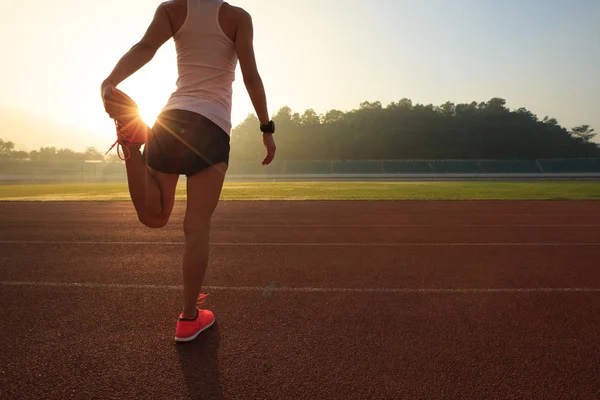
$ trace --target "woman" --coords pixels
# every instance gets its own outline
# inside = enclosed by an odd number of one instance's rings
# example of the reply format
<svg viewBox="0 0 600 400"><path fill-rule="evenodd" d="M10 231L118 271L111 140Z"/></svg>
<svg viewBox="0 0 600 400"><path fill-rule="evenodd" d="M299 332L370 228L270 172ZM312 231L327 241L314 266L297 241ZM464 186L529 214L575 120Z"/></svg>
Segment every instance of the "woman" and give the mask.
<svg viewBox="0 0 600 400"><path fill-rule="evenodd" d="M166 225L174 205L175 191L179 175L187 175L187 205L184 223L185 247L183 262L184 301L183 309L177 322L175 341L182 342L191 341L213 324L215 319L211 311L198 309L197 304L204 297L200 292L208 261L210 221L219 199L229 159L231 120L232 85L238 60L241 68L245 84L259 119L267 154L262 163L267 166L275 156L274 123L269 119L263 83L257 69L253 47L253 26L251 16L243 10L218 0L170 0L158 6L152 22L140 42L123 56L101 87L105 110L115 120L117 129L117 143L125 153L129 191L140 221L149 228L160 228ZM172 37L176 45L178 69L177 87L151 130L141 121L135 103L115 87L151 60L159 48ZM139 151L144 143L144 152Z"/></svg>

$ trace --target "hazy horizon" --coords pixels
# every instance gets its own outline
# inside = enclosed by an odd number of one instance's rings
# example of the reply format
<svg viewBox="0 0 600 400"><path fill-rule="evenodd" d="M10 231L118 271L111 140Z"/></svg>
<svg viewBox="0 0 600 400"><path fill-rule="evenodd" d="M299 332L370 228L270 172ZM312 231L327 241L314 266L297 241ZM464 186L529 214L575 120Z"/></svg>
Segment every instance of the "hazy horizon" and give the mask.
<svg viewBox="0 0 600 400"><path fill-rule="evenodd" d="M493 97L505 98L510 109L525 107L540 117L551 116L567 129L584 123L600 130L598 66L600 62L599 26L600 1L531 1L526 4L511 0L500 3L466 0L449 4L443 0L411 1L345 2L334 0L325 3L309 0L301 3L283 0L242 0L232 3L246 8L254 17L256 50L260 71L266 86L271 114L286 105L300 113L309 108L321 113L334 109L348 111L357 108L362 101L381 101L384 105L405 97L422 104L452 102L486 101ZM75 150L93 145L101 150L109 147L115 136L112 122L103 112L98 87L117 61L143 34L159 2L110 0L96 3L84 3L71 0L55 0L54 2L14 3L4 7L0 20L0 42L4 55L0 106L54 120L58 125L75 127L70 133L24 132L23 142L40 142L40 146L65 143ZM175 86L176 66L173 42L169 41L150 64L120 86L139 103L146 118L150 121L165 103ZM239 69L234 88L233 125L237 125L253 110L242 83Z"/></svg>

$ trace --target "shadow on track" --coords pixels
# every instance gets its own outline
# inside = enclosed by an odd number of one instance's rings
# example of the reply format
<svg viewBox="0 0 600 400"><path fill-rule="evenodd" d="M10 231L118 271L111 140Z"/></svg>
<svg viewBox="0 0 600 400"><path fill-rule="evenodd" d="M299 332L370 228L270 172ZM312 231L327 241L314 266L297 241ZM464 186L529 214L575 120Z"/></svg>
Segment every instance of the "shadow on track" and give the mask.
<svg viewBox="0 0 600 400"><path fill-rule="evenodd" d="M205 332L192 342L183 344L176 344L176 350L178 353L181 370L187 386L189 399L224 399L223 395L220 380L218 353L220 341L220 335L217 321L215 325Z"/></svg>

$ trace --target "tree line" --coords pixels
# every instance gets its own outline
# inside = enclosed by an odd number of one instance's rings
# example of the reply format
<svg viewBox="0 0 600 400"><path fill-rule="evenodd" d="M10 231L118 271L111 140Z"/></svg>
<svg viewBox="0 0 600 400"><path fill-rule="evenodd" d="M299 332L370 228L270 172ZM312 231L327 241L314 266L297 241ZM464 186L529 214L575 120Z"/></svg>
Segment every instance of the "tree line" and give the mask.
<svg viewBox="0 0 600 400"><path fill-rule="evenodd" d="M288 107L281 108L274 116L278 149L276 160L367 160L400 159L520 159L600 157L599 146L592 141L596 134L588 124L568 129L558 124L557 119L546 117L541 119L525 108L509 110L504 99L493 98L487 102L456 104L448 102L438 106L415 104L408 98L384 106L379 102L363 102L358 109L347 112L331 110L319 116L312 108L301 114L295 113ZM78 163L89 160L119 161L115 153L107 156L90 146L84 152L46 147L31 152L15 151L13 143L0 139L0 160L27 160L37 164ZM255 115L250 115L232 130L231 161L256 161L263 156L264 150L257 127L260 123Z"/></svg>
<svg viewBox="0 0 600 400"><path fill-rule="evenodd" d="M594 130L587 124L569 129L559 125L556 119L547 117L541 119L525 108L509 110L504 99L494 98L486 102L457 104L448 101L440 106L415 104L408 98L384 106L379 102L363 102L358 109L347 112L333 110L321 115L310 109L301 114L295 113L288 107L281 108L274 117L279 160L370 160L393 159L525 159L591 157L600 156L599 148L592 140L595 136ZM250 115L232 131L232 160L256 160L263 152L256 128L259 123L255 115Z"/></svg>
<svg viewBox="0 0 600 400"><path fill-rule="evenodd" d="M51 147L42 147L38 150L34 150L29 152L15 150L15 145L13 142L0 139L0 159L8 159L18 161L27 161L43 163L74 163L86 161L118 161L117 155L111 155L107 157L102 153L93 147L88 147L82 152L77 152L71 149Z"/></svg>

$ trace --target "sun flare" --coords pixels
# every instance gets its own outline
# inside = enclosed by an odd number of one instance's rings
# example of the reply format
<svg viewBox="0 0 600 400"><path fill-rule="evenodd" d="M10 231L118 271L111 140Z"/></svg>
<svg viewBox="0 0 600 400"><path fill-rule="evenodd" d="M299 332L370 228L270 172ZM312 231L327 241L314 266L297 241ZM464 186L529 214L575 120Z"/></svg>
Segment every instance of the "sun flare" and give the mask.
<svg viewBox="0 0 600 400"><path fill-rule="evenodd" d="M162 108L166 105L167 99L166 97L153 94L148 90L139 89L134 91L137 93L136 99L139 109L139 113L143 121L150 126L152 126L156 120Z"/></svg>
<svg viewBox="0 0 600 400"><path fill-rule="evenodd" d="M141 107L140 106L139 111L140 115L143 121L149 126L153 126L158 116L159 112Z"/></svg>

